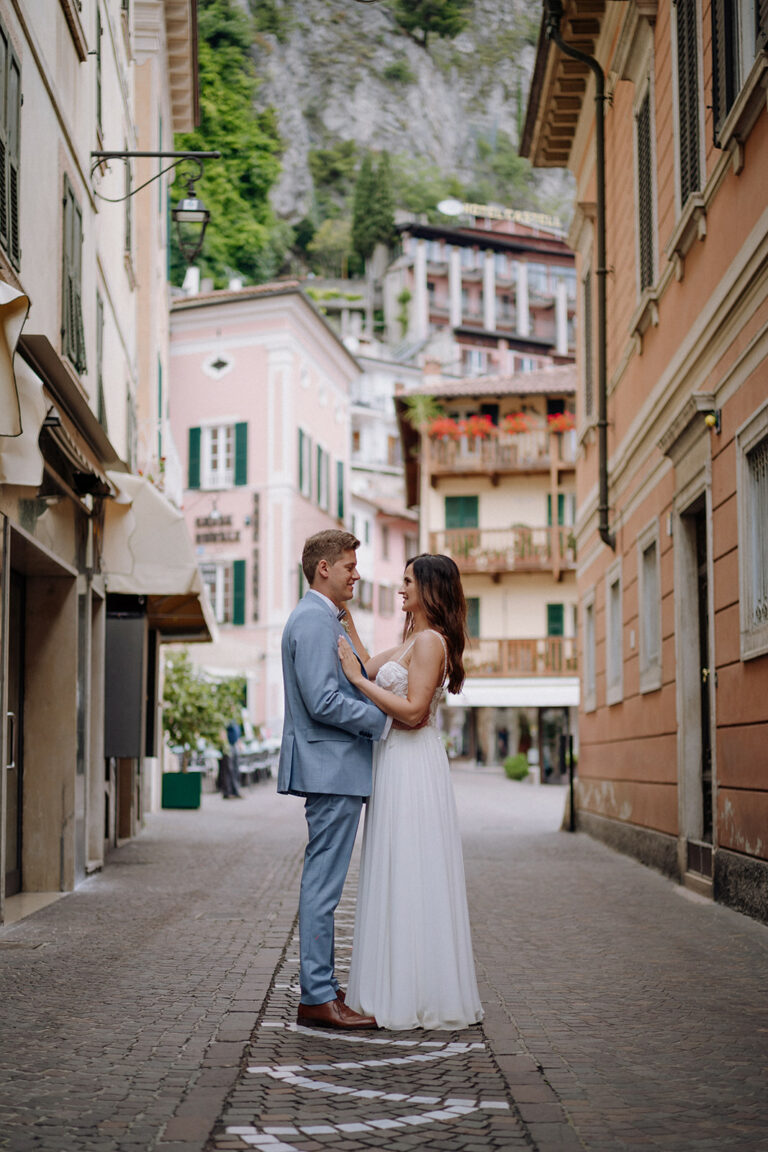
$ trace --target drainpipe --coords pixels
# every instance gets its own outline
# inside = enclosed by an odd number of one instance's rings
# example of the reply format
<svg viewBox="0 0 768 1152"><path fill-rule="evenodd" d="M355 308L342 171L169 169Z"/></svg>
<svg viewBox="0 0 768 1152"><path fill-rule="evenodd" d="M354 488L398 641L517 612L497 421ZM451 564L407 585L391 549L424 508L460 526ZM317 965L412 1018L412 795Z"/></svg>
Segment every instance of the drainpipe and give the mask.
<svg viewBox="0 0 768 1152"><path fill-rule="evenodd" d="M587 65L594 74L596 115L595 122L597 203L597 281L598 295L597 306L598 442L599 493L598 498L598 530L601 540L614 551L616 546L615 534L610 532L608 520L607 392L606 305L606 279L608 271L606 264L605 179L604 111L605 93L604 73L597 60L576 48L565 43L560 34L563 6L562 0L544 0L547 38L553 41L563 53Z"/></svg>

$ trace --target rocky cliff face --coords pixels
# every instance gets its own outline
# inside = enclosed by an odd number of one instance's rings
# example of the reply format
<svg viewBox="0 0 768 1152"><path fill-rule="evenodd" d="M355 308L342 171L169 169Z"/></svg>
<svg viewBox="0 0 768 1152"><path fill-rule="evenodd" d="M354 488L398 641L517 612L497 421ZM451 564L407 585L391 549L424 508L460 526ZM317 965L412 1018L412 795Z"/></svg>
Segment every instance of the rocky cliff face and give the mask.
<svg viewBox="0 0 768 1152"><path fill-rule="evenodd" d="M516 142L526 102L541 6L522 0L475 0L470 26L453 41L430 39L427 51L399 29L384 2L361 3L354 0L249 0L261 21L277 30L259 32L253 51L261 80L260 103L276 107L285 148L282 176L271 197L280 216L296 221L312 210L313 190L308 160L310 151L342 140L436 167L465 181L472 179L478 137L492 143L500 130ZM545 175L549 193L566 182Z"/></svg>

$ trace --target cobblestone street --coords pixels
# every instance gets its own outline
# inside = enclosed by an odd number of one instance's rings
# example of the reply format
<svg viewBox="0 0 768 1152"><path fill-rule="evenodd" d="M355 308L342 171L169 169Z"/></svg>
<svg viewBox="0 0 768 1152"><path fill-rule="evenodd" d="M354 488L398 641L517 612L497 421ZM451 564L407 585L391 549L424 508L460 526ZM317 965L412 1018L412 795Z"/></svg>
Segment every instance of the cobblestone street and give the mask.
<svg viewBox="0 0 768 1152"><path fill-rule="evenodd" d="M768 928L691 894L584 836L560 832L564 791L508 782L499 771L456 768L453 773L463 832L474 941L485 1021L460 1033L327 1033L295 1026L297 963L295 919L304 827L301 802L276 796L273 781L258 785L237 805L206 794L201 812L167 812L151 817L141 837L113 853L104 872L33 915L0 931L0 1148L18 1152L233 1152L253 1147L269 1152L452 1150L462 1152L523 1149L768 1151ZM342 966L351 943L356 874L353 867L336 925Z"/></svg>

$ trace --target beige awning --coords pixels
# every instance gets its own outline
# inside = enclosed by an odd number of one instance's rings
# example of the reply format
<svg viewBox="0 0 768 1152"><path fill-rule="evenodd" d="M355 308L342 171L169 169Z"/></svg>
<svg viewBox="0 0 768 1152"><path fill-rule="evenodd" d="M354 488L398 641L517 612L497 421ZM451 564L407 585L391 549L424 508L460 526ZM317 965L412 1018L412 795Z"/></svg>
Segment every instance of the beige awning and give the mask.
<svg viewBox="0 0 768 1152"><path fill-rule="evenodd" d="M166 641L211 641L216 635L217 629L195 558L193 547L183 515L148 481L141 476L111 471L106 474L119 493L118 499L106 501L103 550L103 567L107 592L146 596L148 600L150 626L157 628Z"/></svg>
<svg viewBox="0 0 768 1152"><path fill-rule="evenodd" d="M14 373L14 352L29 310L29 300L27 296L4 281L0 281L0 436L11 437L21 436L22 430L22 413L18 390Z"/></svg>
<svg viewBox="0 0 768 1152"><path fill-rule="evenodd" d="M446 702L449 707L552 707L579 706L579 681L577 677L538 677L500 678L467 677L460 694L447 696Z"/></svg>

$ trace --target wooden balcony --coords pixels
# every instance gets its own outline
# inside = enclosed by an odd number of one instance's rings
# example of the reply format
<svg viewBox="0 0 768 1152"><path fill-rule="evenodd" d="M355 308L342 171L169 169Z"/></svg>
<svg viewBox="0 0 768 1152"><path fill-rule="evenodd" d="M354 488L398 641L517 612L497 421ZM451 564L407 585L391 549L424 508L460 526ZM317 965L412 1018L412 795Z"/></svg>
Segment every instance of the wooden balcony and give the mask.
<svg viewBox="0 0 768 1152"><path fill-rule="evenodd" d="M464 665L468 678L483 677L572 677L578 675L577 642L575 637L552 637L501 639L473 639L464 653Z"/></svg>
<svg viewBox="0 0 768 1152"><path fill-rule="evenodd" d="M457 440L446 438L426 438L423 442L426 446L431 484L435 485L439 477L489 475L495 484L503 474L526 473L575 469L577 449L576 432L551 433L546 429L536 429L531 431L512 434L502 433L485 439L461 437Z"/></svg>
<svg viewBox="0 0 768 1152"><path fill-rule="evenodd" d="M509 529L489 529L467 528L430 532L430 551L447 555L454 559L462 574L487 574L497 579L503 574L523 572L551 572L558 580L564 571L575 571L576 561L572 538L572 529L566 526L538 527L516 525Z"/></svg>

